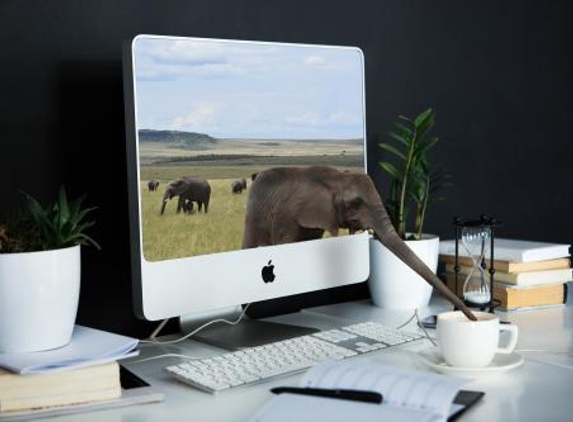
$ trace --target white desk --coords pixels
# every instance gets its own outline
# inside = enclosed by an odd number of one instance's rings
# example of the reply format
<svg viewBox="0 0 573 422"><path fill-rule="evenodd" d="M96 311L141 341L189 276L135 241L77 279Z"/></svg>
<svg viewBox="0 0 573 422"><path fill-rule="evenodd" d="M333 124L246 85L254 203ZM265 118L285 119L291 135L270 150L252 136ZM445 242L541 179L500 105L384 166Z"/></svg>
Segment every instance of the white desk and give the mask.
<svg viewBox="0 0 573 422"><path fill-rule="evenodd" d="M518 325L521 332L517 349L542 349L569 354L523 353L526 360L523 366L508 373L485 377L471 381L463 388L484 391L486 395L482 401L462 417L460 421L573 421L573 370L549 364L546 362L573 364L573 307L564 307L510 315L509 319ZM298 385L301 374L281 378L248 387L242 387L213 396L193 389L174 380L162 369L166 366L179 362L178 358L167 358L136 364L126 364L128 368L165 392L166 400L162 403L55 418L59 421L95 422L104 420L108 422L184 421L189 422L218 421L244 421L271 396L269 388L283 385ZM374 307L367 302L354 302L309 309L300 313L278 317L271 320L328 329L358 321L370 320L396 327L407 320L411 313L385 311ZM414 351L429 347L428 341L420 341L352 358L358 360L371 360L385 364L414 368L424 368L418 363ZM143 346L141 355L138 359L166 353L178 353L203 357L222 351L190 340L171 346ZM432 308L424 310L423 314L442 309L451 309L443 301L432 301Z"/></svg>

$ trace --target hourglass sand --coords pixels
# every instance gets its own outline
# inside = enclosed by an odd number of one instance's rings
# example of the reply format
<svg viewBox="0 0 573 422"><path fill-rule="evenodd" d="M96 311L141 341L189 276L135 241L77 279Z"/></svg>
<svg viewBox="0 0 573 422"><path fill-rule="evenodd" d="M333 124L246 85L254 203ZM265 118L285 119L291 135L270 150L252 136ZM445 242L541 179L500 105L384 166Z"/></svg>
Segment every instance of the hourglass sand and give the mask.
<svg viewBox="0 0 573 422"><path fill-rule="evenodd" d="M472 267L466 274L464 270L463 298L465 303L471 307L483 309L489 308L492 313L495 306L493 295L493 287L495 270L493 266L494 258L494 229L500 225L495 219L483 215L477 220L462 220L456 217L454 223L456 229L455 258L454 270L455 274L456 292L460 273L460 267L458 263L460 252L472 260ZM486 258L490 263L489 270L486 265ZM460 251L460 243L464 250Z"/></svg>

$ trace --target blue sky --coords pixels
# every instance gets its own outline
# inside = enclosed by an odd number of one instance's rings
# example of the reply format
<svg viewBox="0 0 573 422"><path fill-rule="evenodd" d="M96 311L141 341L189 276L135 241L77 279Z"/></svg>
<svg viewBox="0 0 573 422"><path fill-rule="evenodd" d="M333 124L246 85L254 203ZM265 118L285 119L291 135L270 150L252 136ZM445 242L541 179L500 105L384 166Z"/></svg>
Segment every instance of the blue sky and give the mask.
<svg viewBox="0 0 573 422"><path fill-rule="evenodd" d="M177 130L199 132L222 138L338 139L363 138L362 65L359 53L355 50L254 43L239 43L159 38L139 38L135 45L135 58L138 128Z"/></svg>

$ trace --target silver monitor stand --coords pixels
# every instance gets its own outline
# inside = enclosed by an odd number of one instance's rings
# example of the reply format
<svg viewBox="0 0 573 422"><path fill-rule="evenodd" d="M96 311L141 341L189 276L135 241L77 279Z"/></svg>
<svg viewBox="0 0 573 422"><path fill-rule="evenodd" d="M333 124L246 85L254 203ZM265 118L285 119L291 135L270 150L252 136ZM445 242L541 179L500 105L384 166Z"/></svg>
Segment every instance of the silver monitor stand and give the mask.
<svg viewBox="0 0 573 422"><path fill-rule="evenodd" d="M311 328L252 319L245 315L239 323L234 325L223 322L217 322L199 331L192 339L200 341L210 345L233 351L262 345L318 332L320 330ZM181 316L179 321L182 333L189 333L207 322L219 319L224 319L228 321L237 321L243 310L241 305L207 312Z"/></svg>

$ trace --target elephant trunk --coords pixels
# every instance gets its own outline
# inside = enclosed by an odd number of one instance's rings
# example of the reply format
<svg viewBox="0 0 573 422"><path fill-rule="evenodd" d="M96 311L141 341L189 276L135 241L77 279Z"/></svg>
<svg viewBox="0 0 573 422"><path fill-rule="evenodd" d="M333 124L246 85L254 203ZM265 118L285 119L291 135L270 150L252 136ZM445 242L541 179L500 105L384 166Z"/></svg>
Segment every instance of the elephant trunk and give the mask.
<svg viewBox="0 0 573 422"><path fill-rule="evenodd" d="M165 210L166 206L168 200L165 197L162 202L162 206L161 208L160 215L163 215Z"/></svg>
<svg viewBox="0 0 573 422"><path fill-rule="evenodd" d="M424 279L460 310L471 320L476 320L476 318L466 305L448 288L444 284L405 243L397 234L382 204L378 204L375 208L373 215L374 219L373 227L378 240L401 260Z"/></svg>

